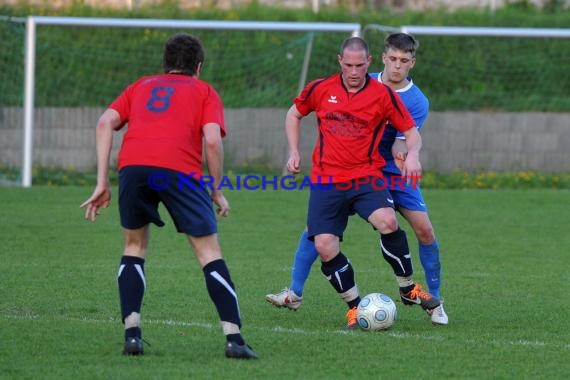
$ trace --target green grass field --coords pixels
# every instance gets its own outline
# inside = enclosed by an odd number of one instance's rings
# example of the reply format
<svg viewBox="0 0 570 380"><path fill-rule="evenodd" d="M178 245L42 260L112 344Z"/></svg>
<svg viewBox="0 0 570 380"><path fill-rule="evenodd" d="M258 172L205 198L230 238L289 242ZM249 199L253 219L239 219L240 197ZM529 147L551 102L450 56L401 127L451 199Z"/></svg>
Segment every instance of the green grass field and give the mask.
<svg viewBox="0 0 570 380"><path fill-rule="evenodd" d="M145 357L122 357L122 334L115 277L122 248L116 202L94 224L84 221L78 205L92 192L88 187L37 187L29 189L0 188L0 284L0 379L344 379L414 379L427 378L458 379L563 379L570 373L570 340L566 286L570 277L569 191L559 190L425 190L425 194L442 251L443 293L451 324L435 327L421 310L398 303L398 320L390 331L374 333L343 331L345 307L315 265L305 290L304 302L298 313L275 308L264 302L264 295L288 285L290 267L299 232L304 228L307 193L296 191L227 191L233 214L220 223L221 244L240 298L244 336L260 355L259 361L233 361L223 357L224 341L214 308L205 289L202 273L183 236L176 234L170 221L164 229L154 228L146 267L147 289L143 311L143 334L149 345ZM397 288L389 266L383 261L378 248L377 236L366 223L354 216L345 235L343 250L352 261L362 294L381 291L397 299ZM424 282L413 236L409 232L418 281Z"/></svg>

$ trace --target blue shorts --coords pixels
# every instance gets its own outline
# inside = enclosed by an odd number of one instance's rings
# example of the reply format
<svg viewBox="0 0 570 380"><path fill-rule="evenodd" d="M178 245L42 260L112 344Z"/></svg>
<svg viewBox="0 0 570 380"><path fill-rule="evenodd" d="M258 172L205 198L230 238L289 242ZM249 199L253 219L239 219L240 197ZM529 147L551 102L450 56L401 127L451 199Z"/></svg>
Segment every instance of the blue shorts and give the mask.
<svg viewBox="0 0 570 380"><path fill-rule="evenodd" d="M197 237L217 233L217 222L212 206L212 201L208 191L195 180L196 186L192 187L179 187L179 173L173 170L163 168L144 166L128 166L119 171L119 208L121 224L125 229L138 229L152 222L161 228L164 224L157 209L161 201L169 213L178 232Z"/></svg>
<svg viewBox="0 0 570 380"><path fill-rule="evenodd" d="M356 213L367 222L369 216L375 211L381 208L394 208L394 202L386 186L374 184L374 180L371 176L366 183L366 178L355 179L349 182L329 185L315 186L311 187L307 219L308 237L312 240L315 235L326 233L341 237L347 225L349 216Z"/></svg>
<svg viewBox="0 0 570 380"><path fill-rule="evenodd" d="M408 184L403 179L400 174L396 174L384 172L383 174L387 184L387 186L394 200L396 209L403 208L413 211L427 212L428 210L425 202L423 198L419 184L415 182Z"/></svg>

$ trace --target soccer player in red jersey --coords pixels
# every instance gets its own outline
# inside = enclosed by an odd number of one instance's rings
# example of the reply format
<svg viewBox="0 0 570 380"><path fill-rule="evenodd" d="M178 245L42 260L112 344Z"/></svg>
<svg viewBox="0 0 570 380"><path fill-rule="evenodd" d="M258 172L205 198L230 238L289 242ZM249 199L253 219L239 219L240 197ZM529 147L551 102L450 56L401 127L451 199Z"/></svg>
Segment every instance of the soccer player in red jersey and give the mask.
<svg viewBox="0 0 570 380"><path fill-rule="evenodd" d="M352 265L348 259L340 250L340 241L351 213L355 212L370 223L381 234L380 247L384 258L392 267L399 285L401 298L406 303L419 305L429 312L440 305L440 301L424 291L412 279L413 269L405 232L399 228L394 207L394 202L381 174L385 163L377 148L387 122L404 135L408 152L402 170L402 176L415 180L421 177L421 165L419 161L421 138L410 115L398 96L390 87L370 78L367 74L371 59L366 41L358 37L350 37L343 42L338 59L341 72L309 83L303 90L287 113L285 125L289 147L288 170L292 173L300 173L299 143L301 119L312 112L316 113L318 125L318 139L312 155L311 181L317 185L311 188L307 220L308 236L313 239L322 264L320 269L348 306L347 327L352 328L357 327L356 308L360 300ZM321 186L326 183L334 186Z"/></svg>
<svg viewBox="0 0 570 380"><path fill-rule="evenodd" d="M212 201L216 204L218 216L226 217L231 207L219 187L223 174L223 149L222 138L226 135L222 101L215 89L198 78L204 62L204 50L199 39L187 34L176 34L167 40L163 54L164 74L143 77L126 88L100 117L96 128L97 182L94 192L80 207L86 208L85 218L95 222L100 207L108 207L111 196L108 174L113 132L128 125L118 157L119 179L119 209L124 238L124 249L118 272L118 284L122 318L125 329L124 355L142 355L144 351L140 322L141 307L146 284L144 266L149 240L149 223L164 226L158 211L159 203L163 203L170 215L178 232L186 234L204 274L207 290L217 310L226 339L225 356L232 358L257 359L256 353L245 342L240 332L241 320L237 295L218 242L216 216L212 207ZM196 180L202 175L203 145L209 175L213 180L211 193Z"/></svg>

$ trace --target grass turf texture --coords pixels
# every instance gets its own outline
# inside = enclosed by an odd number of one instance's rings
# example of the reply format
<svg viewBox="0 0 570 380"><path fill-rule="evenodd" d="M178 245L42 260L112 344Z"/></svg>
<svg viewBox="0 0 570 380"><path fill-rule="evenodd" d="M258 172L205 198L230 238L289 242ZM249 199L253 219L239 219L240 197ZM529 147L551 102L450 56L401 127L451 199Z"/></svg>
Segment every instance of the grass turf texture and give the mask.
<svg viewBox="0 0 570 380"><path fill-rule="evenodd" d="M568 190L425 190L425 194L442 252L444 283L443 290L450 326L433 326L419 307L406 307L397 301L398 319L391 331L374 333L343 331L345 307L315 265L306 287L303 306L296 313L274 308L264 301L264 295L288 285L291 262L299 233L304 228L307 191L226 191L232 207L231 216L220 223L221 244L238 292L244 325L243 334L260 356L260 361L236 361L223 358L223 339L214 308L205 290L202 273L183 236L177 235L165 211L161 210L167 225L164 229L152 228L150 250L146 265L147 289L143 311L143 335L150 343L144 357L121 357L122 335L115 278L122 244L117 215L116 190L111 208L104 210L95 224L84 221L78 205L92 192L88 187L35 187L30 189L0 188L1 211L0 290L0 379L110 379L245 378L320 379L362 378L565 378L570 371L570 343L565 286L569 279ZM398 300L396 286L391 271L379 253L376 234L358 217L351 218L342 248L353 263L361 293L384 292ZM414 237L407 228L418 281L424 282Z"/></svg>

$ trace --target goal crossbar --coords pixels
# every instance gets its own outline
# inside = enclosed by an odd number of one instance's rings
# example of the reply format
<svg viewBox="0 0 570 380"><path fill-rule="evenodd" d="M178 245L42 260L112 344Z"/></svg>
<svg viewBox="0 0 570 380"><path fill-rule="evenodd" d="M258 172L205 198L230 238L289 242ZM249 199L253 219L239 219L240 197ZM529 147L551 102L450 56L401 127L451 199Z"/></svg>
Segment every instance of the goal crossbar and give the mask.
<svg viewBox="0 0 570 380"><path fill-rule="evenodd" d="M21 186L31 188L32 182L33 148L33 124L35 77L36 29L38 25L90 27L118 27L174 29L243 30L275 31L296 32L347 32L355 36L360 35L361 27L359 23L294 22L248 21L224 21L157 19L137 19L103 18L31 16L24 19L12 19L13 22L26 22L24 83L23 132L23 151L21 177ZM309 41L306 54L310 55L311 41ZM306 69L307 61L304 66Z"/></svg>
<svg viewBox="0 0 570 380"><path fill-rule="evenodd" d="M245 30L280 31L302 31L306 32L315 31L325 32L329 31L340 32L347 32L358 34L361 27L358 23L303 22L283 22L261 21L189 20L163 19L133 19L111 18L67 17L32 16L27 19L31 19L38 25L67 26L102 27L127 27L140 28L144 27L155 28L180 28L197 29L220 30Z"/></svg>
<svg viewBox="0 0 570 380"><path fill-rule="evenodd" d="M363 30L363 35L368 30L378 30L386 32L402 32L414 35L447 36L462 36L485 37L514 37L537 38L570 38L570 29L566 28L526 28L504 27L464 27L442 26L414 26L408 25L396 27L374 24L369 24Z"/></svg>

